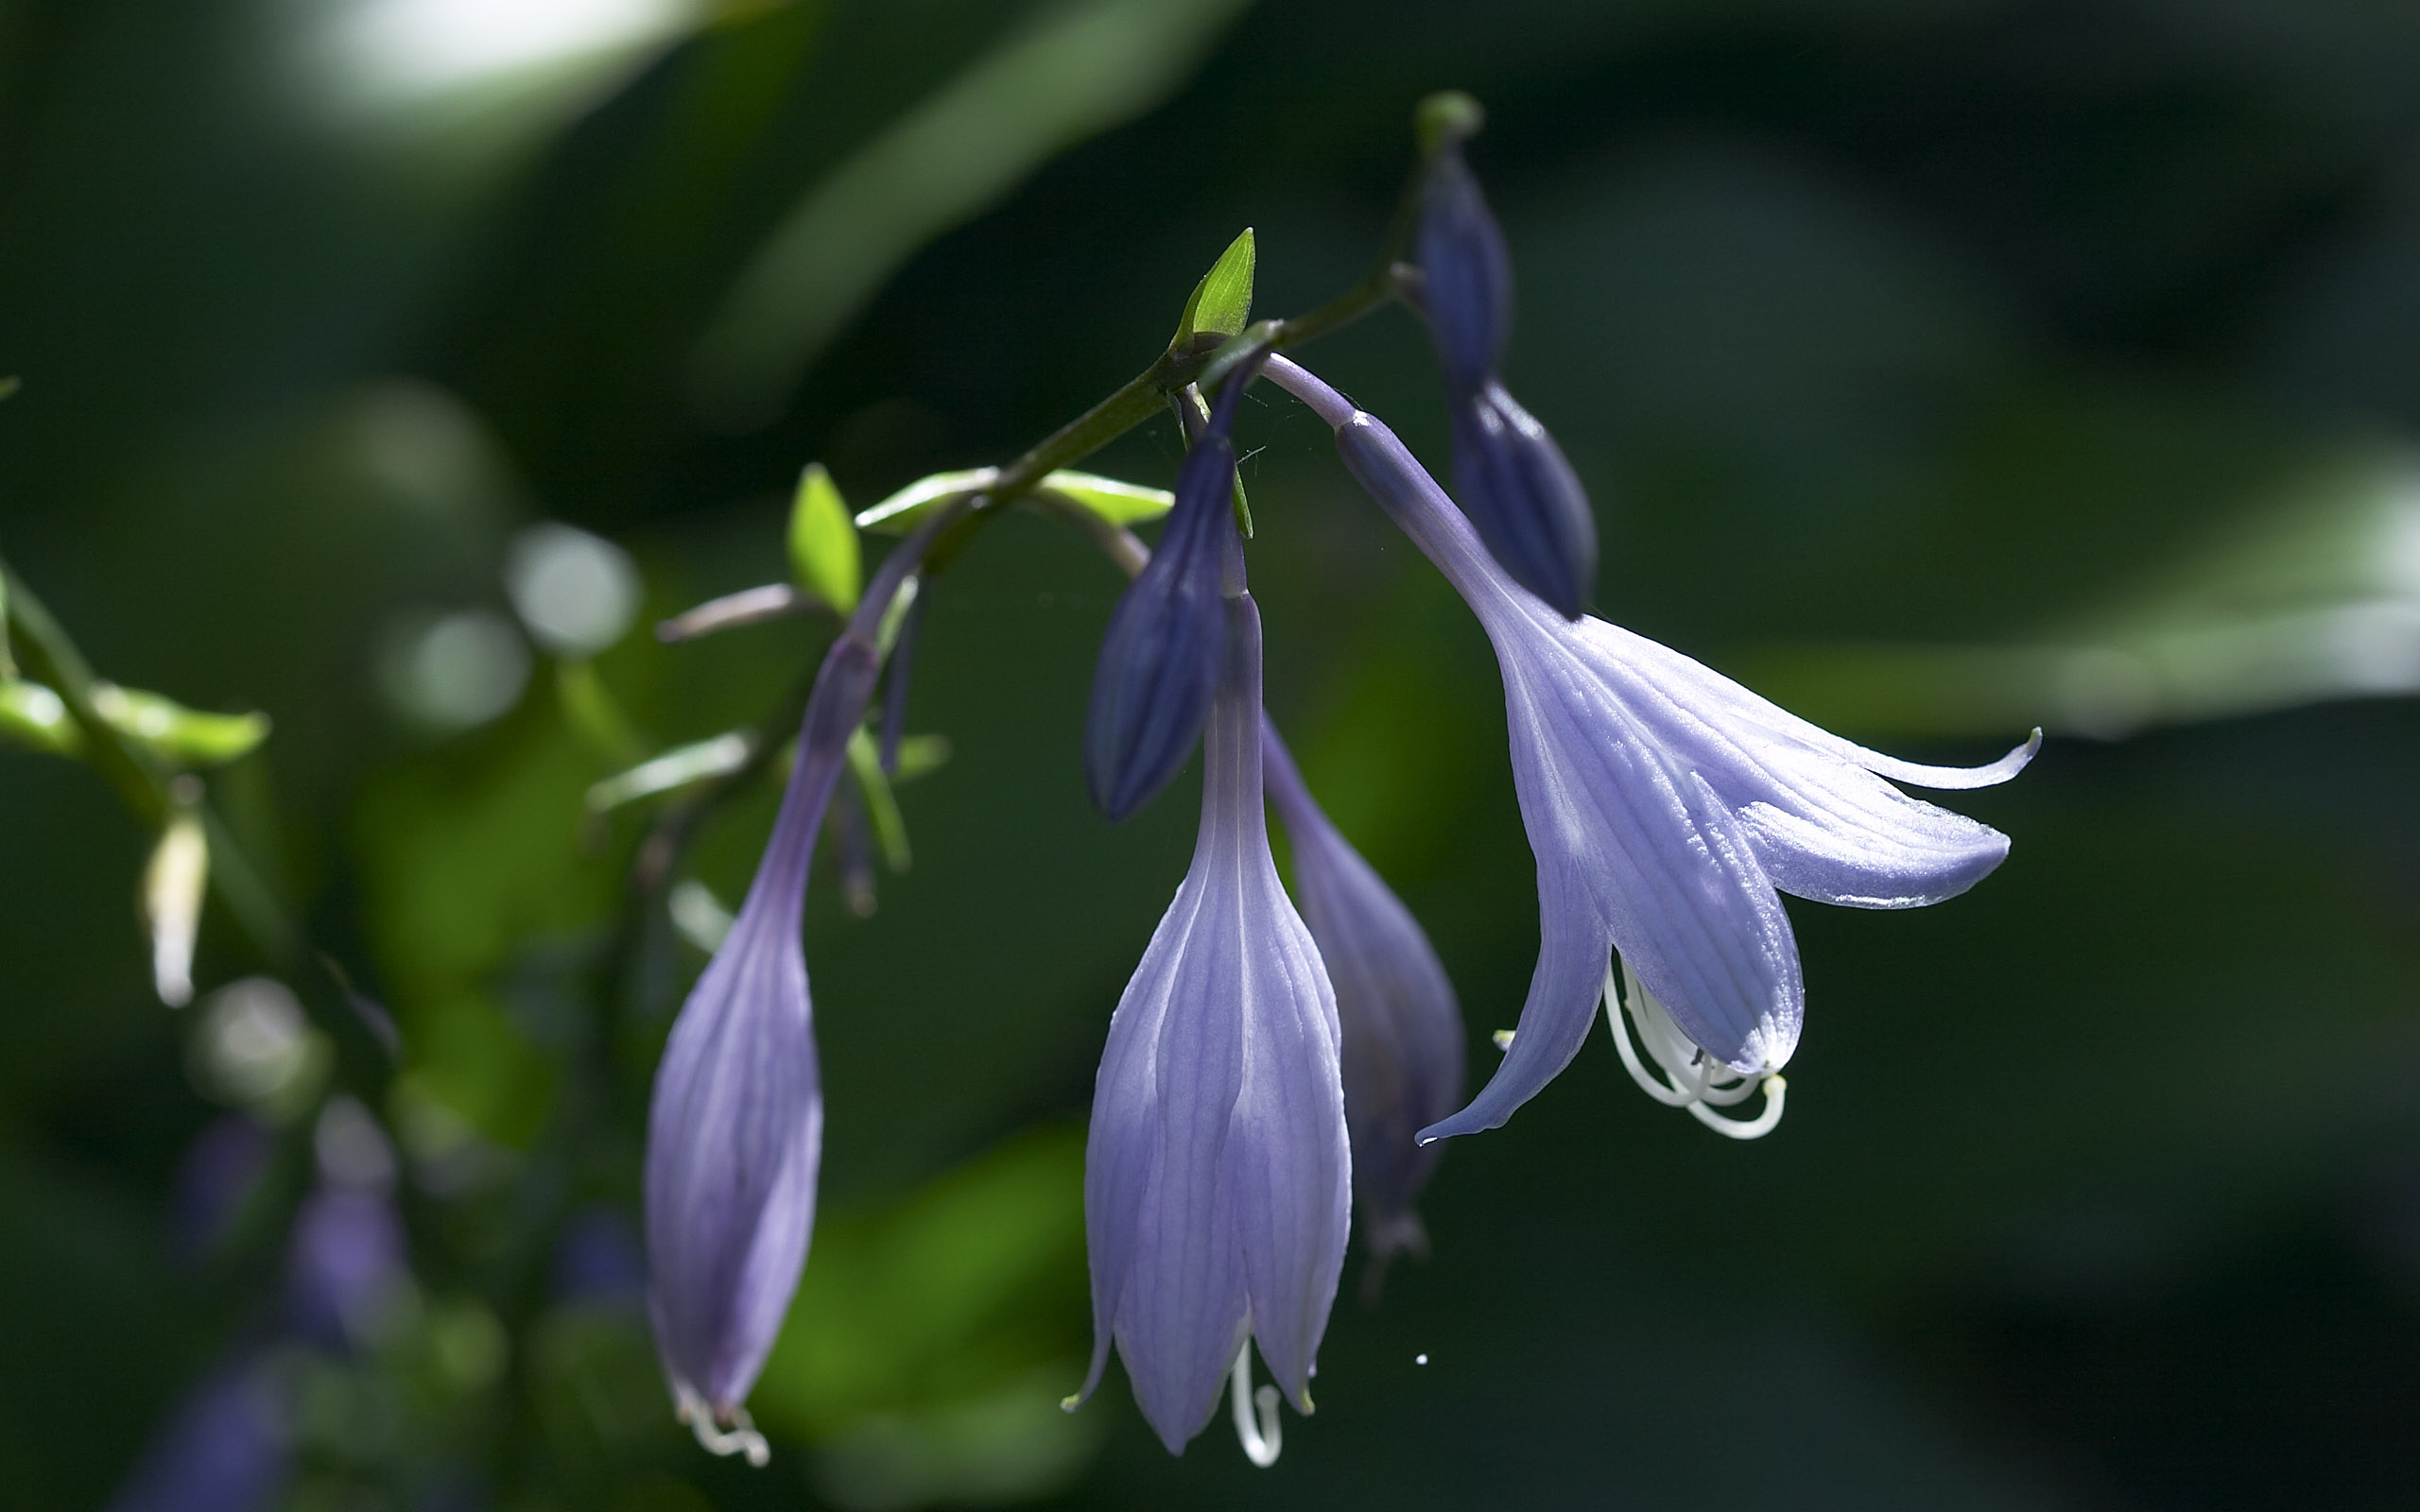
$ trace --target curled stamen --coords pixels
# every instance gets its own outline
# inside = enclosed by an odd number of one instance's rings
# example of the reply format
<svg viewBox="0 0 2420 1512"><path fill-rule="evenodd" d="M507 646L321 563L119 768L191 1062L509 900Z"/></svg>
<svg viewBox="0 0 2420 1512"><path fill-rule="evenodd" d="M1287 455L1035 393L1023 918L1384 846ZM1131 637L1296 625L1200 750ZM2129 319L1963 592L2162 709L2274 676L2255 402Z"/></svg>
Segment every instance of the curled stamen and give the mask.
<svg viewBox="0 0 2420 1512"><path fill-rule="evenodd" d="M769 1446L763 1435L754 1428L751 1416L742 1406L729 1409L729 1427L717 1426L715 1413L701 1402L693 1400L682 1401L676 1408L675 1419L689 1424L700 1446L717 1456L743 1455L751 1467L761 1469L769 1463Z"/></svg>
<svg viewBox="0 0 2420 1512"><path fill-rule="evenodd" d="M1250 1358L1251 1345L1248 1339L1237 1354L1231 1379L1231 1400L1234 1424L1241 1446L1252 1464L1264 1469L1274 1466L1282 1451L1282 1426L1278 1413L1280 1393L1274 1384L1263 1384L1255 1393L1251 1384Z"/></svg>
<svg viewBox="0 0 2420 1512"><path fill-rule="evenodd" d="M1754 1078L1720 1063L1687 1039L1623 962L1619 981L1609 967L1603 989L1608 1023L1626 1071L1640 1088L1664 1106L1684 1108L1708 1127L1734 1139L1757 1139L1776 1126L1783 1111L1786 1083L1777 1074ZM1737 1105L1759 1091L1766 1096L1765 1108L1750 1120L1727 1117L1714 1110ZM1634 1025L1639 1042L1665 1075L1661 1083L1648 1072L1630 1032Z"/></svg>

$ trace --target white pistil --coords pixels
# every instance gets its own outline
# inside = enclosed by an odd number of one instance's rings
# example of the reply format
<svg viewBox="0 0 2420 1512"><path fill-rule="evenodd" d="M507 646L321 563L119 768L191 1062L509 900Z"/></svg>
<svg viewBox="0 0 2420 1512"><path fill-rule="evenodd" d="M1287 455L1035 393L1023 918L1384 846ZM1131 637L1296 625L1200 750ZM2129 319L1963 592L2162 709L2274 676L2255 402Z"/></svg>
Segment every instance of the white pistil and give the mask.
<svg viewBox="0 0 2420 1512"><path fill-rule="evenodd" d="M1246 1455L1255 1467L1266 1469L1275 1465L1282 1449L1282 1427L1278 1413L1280 1392L1274 1384L1261 1385L1255 1393L1251 1383L1250 1359L1251 1346L1248 1338L1236 1357L1231 1379L1231 1401L1236 1431Z"/></svg>
<svg viewBox="0 0 2420 1512"><path fill-rule="evenodd" d="M1753 1077L1716 1061L1686 1037L1653 995L1646 990L1624 961L1619 981L1609 966L1603 991L1608 1023L1626 1071L1642 1090L1666 1106L1686 1108L1699 1122L1727 1137L1743 1140L1760 1137L1777 1125L1783 1111L1787 1082L1777 1074ZM1761 1090L1766 1105L1754 1118L1729 1118L1714 1109L1737 1105ZM1626 1019L1635 1024L1638 1040L1664 1075L1662 1082L1650 1074L1634 1045Z"/></svg>
<svg viewBox="0 0 2420 1512"><path fill-rule="evenodd" d="M752 1418L743 1407L735 1407L728 1413L729 1426L717 1426L715 1413L701 1401L691 1398L681 1401L676 1405L675 1419L690 1426L700 1446L717 1456L742 1455L752 1468L764 1468L769 1461L769 1446L764 1435L754 1428Z"/></svg>

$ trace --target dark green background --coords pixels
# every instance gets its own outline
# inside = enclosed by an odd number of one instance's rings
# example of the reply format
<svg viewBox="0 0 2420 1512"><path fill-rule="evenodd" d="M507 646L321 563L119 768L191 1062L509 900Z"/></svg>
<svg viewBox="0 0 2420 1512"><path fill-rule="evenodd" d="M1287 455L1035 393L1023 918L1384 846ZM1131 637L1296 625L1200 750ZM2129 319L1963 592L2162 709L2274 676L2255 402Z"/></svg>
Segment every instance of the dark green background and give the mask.
<svg viewBox="0 0 2420 1512"><path fill-rule="evenodd" d="M2098 627L2420 593L2412 531L2347 549L2393 581L2348 586L2275 543L2214 589L2193 576L2218 542L2325 535L2338 507L2416 518L2394 484L2420 417L2420 11L2390 0L1771 0L1269 5L1242 12L1154 109L1062 153L896 267L769 426L734 437L691 420L683 366L725 287L793 199L1039 11L989 0L791 6L732 15L550 126L489 99L378 136L295 107L268 63L316 8L182 0L16 0L0 8L0 368L26 382L0 411L0 544L111 678L278 721L266 750L213 781L298 913L405 1025L406 1091L471 1119L482 1175L452 1194L405 1184L428 1315L496 1317L510 1341L500 1378L448 1385L414 1335L320 1373L298 1506L683 1509L1035 1500L1068 1506L2388 1509L2420 1498L2420 713L2409 698L2328 702L2326 685L2178 710L2109 742L2021 688L1898 696L1872 648L2091 644ZM619 906L636 820L582 830L579 792L614 768L569 735L544 684L493 727L435 740L386 709L371 671L382 627L414 606L499 605L502 542L540 517L604 533L638 558L653 615L781 575L785 490L819 457L858 507L929 470L1003 460L1150 361L1193 281L1241 225L1257 228L1261 314L1301 311L1360 276L1404 175L1411 104L1448 84L1483 97L1492 125L1473 148L1521 268L1510 378L1590 483L1605 543L1599 610L1903 755L1979 761L2041 721L2054 737L2020 781L1954 801L2014 837L2011 861L1969 898L1897 917L1795 906L1811 1010L1780 1132L1737 1146L1636 1093L1601 1040L1506 1128L1452 1148L1425 1205L1436 1249L1363 1307L1352 1258L1307 1419L1272 1472L1250 1470L1219 1424L1171 1462L1113 1382L1071 1424L1054 1413L1087 1348L1076 1156L1102 1026L1191 844L1191 779L1115 831L1084 805L1078 750L1094 644L1119 583L1076 537L1029 517L990 530L936 588L911 718L956 754L903 794L917 861L860 923L820 873L807 929L829 1101L824 1220L794 1324L755 1403L778 1443L766 1471L710 1462L674 1431L634 1313L549 1301L547 1246L569 1213L635 1210L638 1116L656 1044L698 955ZM225 1254L182 1267L164 1237L176 1161L215 1110L187 1082L182 1019L151 999L132 893L149 838L87 769L0 750L0 1502L98 1507L155 1423L265 1303L297 1160ZM1271 391L1242 421L1273 708L1330 811L1426 923L1465 1003L1478 1075L1528 983L1536 911L1486 644L1455 599L1342 478L1317 422ZM665 744L758 718L817 652L798 621L667 649L636 632L598 664L636 722ZM1390 312L1303 355L1442 462L1441 403L1418 325ZM759 791L708 827L699 873L735 898L770 813ZM1100 470L1164 486L1179 448L1164 421L1097 458ZM216 910L203 928L204 988L260 965Z"/></svg>

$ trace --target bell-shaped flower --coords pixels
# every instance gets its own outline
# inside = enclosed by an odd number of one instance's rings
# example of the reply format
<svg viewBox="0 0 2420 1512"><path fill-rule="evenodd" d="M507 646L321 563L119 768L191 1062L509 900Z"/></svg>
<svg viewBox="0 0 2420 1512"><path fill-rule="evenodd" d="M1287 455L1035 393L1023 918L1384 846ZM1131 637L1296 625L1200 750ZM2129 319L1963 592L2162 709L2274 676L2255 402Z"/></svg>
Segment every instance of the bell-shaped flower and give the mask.
<svg viewBox="0 0 2420 1512"><path fill-rule="evenodd" d="M1259 620L1249 595L1227 598L1220 671L1208 724L1201 822L1192 865L1114 1013L1097 1082L1086 1160L1085 1204L1096 1340L1090 1373L1073 1404L1092 1393L1115 1341L1144 1415L1173 1453L1203 1428L1232 1370L1240 1428L1250 1425L1247 1345L1255 1339L1269 1372L1299 1411L1309 1412L1308 1383L1339 1279L1349 1224L1350 1159L1340 1076L1338 1011L1319 953L1274 871L1263 807ZM1244 1441L1256 1461L1274 1457L1273 1405Z"/></svg>
<svg viewBox="0 0 2420 1512"><path fill-rule="evenodd" d="M1099 649L1085 734L1086 777L1093 801L1112 820L1123 819L1149 800L1184 766L1203 729L1219 674L1223 621L1221 584L1228 550L1235 455L1229 436L1237 397L1248 382L1230 381L1205 433L1196 439L1182 464L1167 528L1150 560L1117 603Z"/></svg>
<svg viewBox="0 0 2420 1512"><path fill-rule="evenodd" d="M781 1328L804 1263L813 1222L823 1110L801 931L809 861L821 822L874 685L879 662L870 641L844 634L830 649L810 696L793 769L756 875L721 948L700 976L671 1030L653 1085L644 1177L650 1316L679 1416L709 1450L764 1463L769 1452L742 1405Z"/></svg>
<svg viewBox="0 0 2420 1512"><path fill-rule="evenodd" d="M1265 774L1270 799L1285 825L1291 849L1295 895L1332 984L1341 1030L1341 1077L1354 1181L1367 1248L1379 1263L1398 1252L1426 1253L1426 1236L1414 1204L1443 1153L1442 1143L1420 1144L1417 1132L1453 1112L1464 1096L1466 1034L1454 989L1426 936L1409 911L1320 809L1272 726L1264 730Z"/></svg>
<svg viewBox="0 0 2420 1512"><path fill-rule="evenodd" d="M1567 621L1505 575L1441 489L1388 428L1295 365L1274 361L1270 373L1334 424L1346 467L1462 594L1491 639L1504 679L1516 791L1538 867L1542 952L1512 1042L1495 1075L1467 1108L1422 1131L1428 1140L1497 1126L1569 1062L1592 1024L1614 949L1686 1046L1683 1069L1709 1060L1729 1074L1709 1080L1766 1082L1793 1053L1804 1014L1798 951L1778 892L1845 906L1897 909L1932 903L1968 889L2005 857L2008 838L1984 825L1905 796L1886 779L1934 788L1966 788L2004 782L2026 765L2039 739L1976 769L1918 765L1872 752L1789 713L1689 658L1596 618Z"/></svg>
<svg viewBox="0 0 2420 1512"><path fill-rule="evenodd" d="M1439 145L1428 165L1413 249L1424 275L1420 294L1445 377L1452 425L1453 472L1460 504L1495 558L1514 579L1570 619L1580 615L1595 581L1598 549L1594 515L1577 475L1547 430L1508 393L1497 374L1512 318L1512 273L1505 241L1456 139Z"/></svg>

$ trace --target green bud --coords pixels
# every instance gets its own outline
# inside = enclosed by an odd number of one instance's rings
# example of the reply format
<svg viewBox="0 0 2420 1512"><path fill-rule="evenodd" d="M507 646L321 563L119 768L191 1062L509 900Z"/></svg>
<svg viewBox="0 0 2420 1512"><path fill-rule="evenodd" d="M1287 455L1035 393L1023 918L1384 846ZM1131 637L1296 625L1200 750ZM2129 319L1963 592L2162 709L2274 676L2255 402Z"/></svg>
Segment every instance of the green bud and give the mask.
<svg viewBox="0 0 2420 1512"><path fill-rule="evenodd" d="M1223 341L1240 334L1247 322L1253 299L1256 258L1254 232L1248 227L1225 249L1199 284L1184 305L1171 348L1181 352Z"/></svg>
<svg viewBox="0 0 2420 1512"><path fill-rule="evenodd" d="M58 755L74 756L81 751L82 736L63 700L48 687L36 682L11 679L0 682L0 735L30 747Z"/></svg>
<svg viewBox="0 0 2420 1512"><path fill-rule="evenodd" d="M856 531L839 492L822 465L817 462L804 468L796 492L788 528L788 548L793 575L800 585L815 593L843 615L856 607L862 588L860 550Z"/></svg>
<svg viewBox="0 0 2420 1512"><path fill-rule="evenodd" d="M1424 98L1415 109L1415 133L1423 157L1426 158L1476 136L1484 128L1485 110L1475 97L1461 91L1450 90L1435 93Z"/></svg>
<svg viewBox="0 0 2420 1512"><path fill-rule="evenodd" d="M94 710L119 733L176 765L212 767L236 759L257 747L268 735L271 722L266 713L225 714L191 710L158 694L95 681L90 690Z"/></svg>

